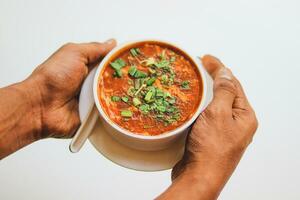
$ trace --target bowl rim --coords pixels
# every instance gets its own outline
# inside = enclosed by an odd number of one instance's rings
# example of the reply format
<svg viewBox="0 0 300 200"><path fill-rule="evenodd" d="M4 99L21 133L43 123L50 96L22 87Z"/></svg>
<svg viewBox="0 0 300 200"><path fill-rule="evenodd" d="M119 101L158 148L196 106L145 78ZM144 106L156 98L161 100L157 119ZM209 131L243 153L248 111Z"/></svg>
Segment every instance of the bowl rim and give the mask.
<svg viewBox="0 0 300 200"><path fill-rule="evenodd" d="M124 42L118 45L111 50L103 59L97 68L96 71L93 82L93 95L96 106L99 112L101 118L118 132L132 138L146 140L155 140L159 139L168 138L179 134L184 132L196 119L205 108L205 103L207 95L208 86L207 85L207 79L205 74L205 70L199 60L198 61L187 51L179 45L173 43L169 41L157 39L140 39L138 40L132 40ZM98 97L98 87L99 77L102 70L107 61L117 52L127 46L135 46L133 45L142 42L156 42L172 46L179 49L195 63L201 77L203 89L202 90L202 97L196 111L195 111L193 115L190 119L180 126L170 131L157 135L152 136L146 135L140 135L133 133L130 131L117 125L114 121L110 119L102 108L100 101Z"/></svg>

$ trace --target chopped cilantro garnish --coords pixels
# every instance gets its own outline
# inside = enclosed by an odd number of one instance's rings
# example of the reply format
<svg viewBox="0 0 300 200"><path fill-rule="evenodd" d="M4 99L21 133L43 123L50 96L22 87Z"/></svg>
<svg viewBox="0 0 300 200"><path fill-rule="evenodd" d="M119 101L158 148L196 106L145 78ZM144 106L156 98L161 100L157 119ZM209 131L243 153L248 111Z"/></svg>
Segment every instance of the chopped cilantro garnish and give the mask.
<svg viewBox="0 0 300 200"><path fill-rule="evenodd" d="M143 78L147 77L147 74L145 72L137 70L134 75L135 78Z"/></svg>
<svg viewBox="0 0 300 200"><path fill-rule="evenodd" d="M134 48L130 49L130 51L131 55L135 57L136 55L137 57L139 53L140 55L140 50L137 48Z"/></svg>
<svg viewBox="0 0 300 200"><path fill-rule="evenodd" d="M143 104L139 107L140 111L142 111L144 113L148 113L150 108L151 107L147 104Z"/></svg>
<svg viewBox="0 0 300 200"><path fill-rule="evenodd" d="M153 95L153 92L152 91L148 91L144 99L145 99L145 101L149 102L151 99Z"/></svg>
<svg viewBox="0 0 300 200"><path fill-rule="evenodd" d="M133 102L134 106L138 106L139 105L142 103L138 98L133 98Z"/></svg>
<svg viewBox="0 0 300 200"><path fill-rule="evenodd" d="M158 105L157 110L161 112L165 112L166 111L166 107L164 106L159 106Z"/></svg>
<svg viewBox="0 0 300 200"><path fill-rule="evenodd" d="M156 91L156 97L163 97L164 96L164 92L162 90L158 89Z"/></svg>
<svg viewBox="0 0 300 200"><path fill-rule="evenodd" d="M136 66L131 66L129 70L128 69L128 73L132 76L134 76L134 74L135 74L137 70Z"/></svg>
<svg viewBox="0 0 300 200"><path fill-rule="evenodd" d="M154 63L154 65L158 68L168 68L170 63L168 60L162 59L161 61L157 62Z"/></svg>
<svg viewBox="0 0 300 200"><path fill-rule="evenodd" d="M147 74L145 72L138 70L137 70L136 66L131 66L129 70L128 69L128 74L135 78L143 78L147 77Z"/></svg>
<svg viewBox="0 0 300 200"><path fill-rule="evenodd" d="M122 75L121 68L125 66L127 64L120 58L119 58L114 61L115 62L110 63L110 65L115 71L114 75L118 77L122 77Z"/></svg>
<svg viewBox="0 0 300 200"><path fill-rule="evenodd" d="M181 86L182 89L190 89L190 82L188 81L183 81L180 86Z"/></svg>
<svg viewBox="0 0 300 200"><path fill-rule="evenodd" d="M132 112L129 110L122 110L121 112L121 116L124 117L132 117Z"/></svg>
<svg viewBox="0 0 300 200"><path fill-rule="evenodd" d="M146 83L149 87L150 86L155 82L156 78L154 77L151 78L146 81Z"/></svg>
<svg viewBox="0 0 300 200"><path fill-rule="evenodd" d="M126 103L128 102L129 98L125 96L124 96L120 98L122 99L122 101Z"/></svg>
<svg viewBox="0 0 300 200"><path fill-rule="evenodd" d="M144 63L146 63L146 66L154 65L156 62L154 58L152 57L151 57L147 59L142 61Z"/></svg>
<svg viewBox="0 0 300 200"><path fill-rule="evenodd" d="M120 101L120 97L116 96L111 96L111 100L114 102L116 102Z"/></svg>

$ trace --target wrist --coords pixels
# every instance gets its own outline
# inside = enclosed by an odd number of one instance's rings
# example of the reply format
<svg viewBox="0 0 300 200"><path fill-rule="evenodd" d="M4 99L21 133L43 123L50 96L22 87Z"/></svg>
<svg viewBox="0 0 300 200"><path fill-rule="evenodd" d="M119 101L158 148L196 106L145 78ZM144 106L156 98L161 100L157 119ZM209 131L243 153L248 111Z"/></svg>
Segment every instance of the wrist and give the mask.
<svg viewBox="0 0 300 200"><path fill-rule="evenodd" d="M19 95L22 99L23 102L24 100L24 109L25 113L23 113L24 117L22 118L26 121L27 121L30 138L32 138L33 142L37 140L41 139L42 123L42 99L39 90L39 85L35 79L33 78L29 78L25 80L12 86L19 94Z"/></svg>
<svg viewBox="0 0 300 200"><path fill-rule="evenodd" d="M192 162L186 165L184 169L180 175L173 181L172 185L176 187L182 188L186 188L188 194L192 196L198 196L207 197L205 199L217 199L221 191L230 177L234 169L231 164L220 159L212 159L214 158L205 159L203 156L202 159L196 162ZM183 196L188 195L186 194L182 194Z"/></svg>

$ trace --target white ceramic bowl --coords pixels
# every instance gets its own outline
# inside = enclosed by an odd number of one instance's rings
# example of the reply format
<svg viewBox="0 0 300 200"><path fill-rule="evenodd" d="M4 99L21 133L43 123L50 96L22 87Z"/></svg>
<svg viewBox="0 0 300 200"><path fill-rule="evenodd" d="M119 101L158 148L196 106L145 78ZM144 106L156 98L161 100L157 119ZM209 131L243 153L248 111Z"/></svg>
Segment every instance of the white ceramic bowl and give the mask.
<svg viewBox="0 0 300 200"><path fill-rule="evenodd" d="M185 136L189 128L199 115L204 109L208 86L206 77L205 70L201 64L200 61L196 61L187 51L180 47L169 42L158 40L138 40L124 43L119 45L109 52L101 62L97 69L93 84L93 91L95 103L99 111L100 117L107 132L111 134L116 140L123 144L135 149L148 151L152 151L164 149L168 147L178 139ZM155 136L146 136L135 134L119 126L115 123L107 116L102 107L99 101L98 96L98 85L99 77L103 68L113 55L128 46L132 46L137 43L141 43L142 42L154 42L163 43L181 50L185 54L194 62L198 69L202 80L203 88L203 92L201 101L196 111L193 116L189 120L179 127L171 131Z"/></svg>

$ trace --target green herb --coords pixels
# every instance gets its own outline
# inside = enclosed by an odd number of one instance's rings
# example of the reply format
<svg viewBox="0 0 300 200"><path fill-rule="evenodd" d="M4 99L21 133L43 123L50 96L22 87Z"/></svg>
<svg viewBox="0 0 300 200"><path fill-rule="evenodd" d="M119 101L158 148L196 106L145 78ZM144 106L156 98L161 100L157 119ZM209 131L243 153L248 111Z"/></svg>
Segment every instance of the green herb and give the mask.
<svg viewBox="0 0 300 200"><path fill-rule="evenodd" d="M164 96L164 92L160 90L157 90L156 93L156 95L154 96L159 97L163 97Z"/></svg>
<svg viewBox="0 0 300 200"><path fill-rule="evenodd" d="M152 57L151 57L147 59L142 61L142 63L146 63L146 66L154 65L156 62L154 58Z"/></svg>
<svg viewBox="0 0 300 200"><path fill-rule="evenodd" d="M147 74L145 72L137 70L134 74L134 77L137 78L143 78L147 77Z"/></svg>
<svg viewBox="0 0 300 200"><path fill-rule="evenodd" d="M167 100L169 102L167 103L174 104L176 103L176 99L175 98L171 98Z"/></svg>
<svg viewBox="0 0 300 200"><path fill-rule="evenodd" d="M133 102L134 106L138 106L139 105L142 103L138 98L133 98Z"/></svg>
<svg viewBox="0 0 300 200"><path fill-rule="evenodd" d="M159 68L168 68L170 63L168 60L162 59L161 61L154 63L155 66Z"/></svg>
<svg viewBox="0 0 300 200"><path fill-rule="evenodd" d="M114 78L115 77L121 78L122 76L122 71L119 69L115 70L115 72L113 74Z"/></svg>
<svg viewBox="0 0 300 200"><path fill-rule="evenodd" d="M130 53L133 54L131 55L135 57L139 55L137 54L140 54L140 50L137 48L132 48L131 50L130 48Z"/></svg>
<svg viewBox="0 0 300 200"><path fill-rule="evenodd" d="M111 96L111 100L114 102L116 102L120 101L120 97L116 96Z"/></svg>
<svg viewBox="0 0 300 200"><path fill-rule="evenodd" d="M128 74L135 78L143 78L147 77L147 74L145 72L138 70L137 70L136 66L131 66L129 70L128 69Z"/></svg>
<svg viewBox="0 0 300 200"><path fill-rule="evenodd" d="M188 81L183 81L181 84L181 88L184 89L190 89L190 82Z"/></svg>
<svg viewBox="0 0 300 200"><path fill-rule="evenodd" d="M148 113L150 109L150 106L147 104L143 104L139 107L140 111L142 111L144 113Z"/></svg>
<svg viewBox="0 0 300 200"><path fill-rule="evenodd" d="M128 102L129 98L125 96L121 97L122 101L124 101L126 104Z"/></svg>
<svg viewBox="0 0 300 200"><path fill-rule="evenodd" d="M145 99L145 101L149 102L151 99L153 95L153 92L152 91L148 91L144 99Z"/></svg>
<svg viewBox="0 0 300 200"><path fill-rule="evenodd" d="M121 112L121 116L124 117L132 117L132 112L129 110L122 110Z"/></svg>
<svg viewBox="0 0 300 200"><path fill-rule="evenodd" d="M125 66L127 64L120 58L119 58L114 61L115 62L110 63L110 65L115 71L114 76L121 77L122 77L122 75L121 68Z"/></svg>
<svg viewBox="0 0 300 200"><path fill-rule="evenodd" d="M161 112L165 112L166 111L166 107L164 106L159 106L158 105L157 110Z"/></svg>
<svg viewBox="0 0 300 200"><path fill-rule="evenodd" d="M131 74L129 75L134 76L134 74L135 74L137 70L136 66L131 66L129 70L128 69L128 74Z"/></svg>
<svg viewBox="0 0 300 200"><path fill-rule="evenodd" d="M147 86L148 85L149 86L153 85L154 81L155 83L156 78L154 77L151 78L146 81Z"/></svg>

